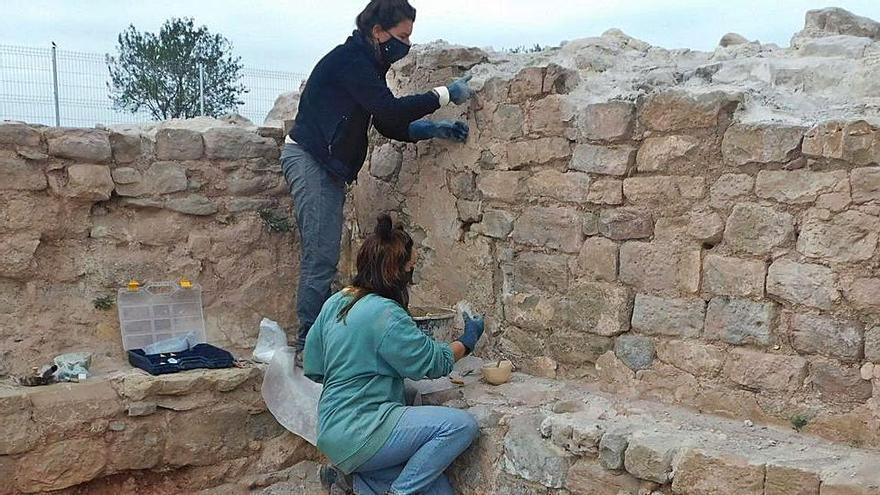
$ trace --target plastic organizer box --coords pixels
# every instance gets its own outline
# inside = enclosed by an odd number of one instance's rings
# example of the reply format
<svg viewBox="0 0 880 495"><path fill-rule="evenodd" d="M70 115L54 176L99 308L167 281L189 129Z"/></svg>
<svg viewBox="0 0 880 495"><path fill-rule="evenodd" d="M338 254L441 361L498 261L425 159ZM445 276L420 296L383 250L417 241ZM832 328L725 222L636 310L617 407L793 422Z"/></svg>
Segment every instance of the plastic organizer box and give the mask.
<svg viewBox="0 0 880 495"><path fill-rule="evenodd" d="M142 286L133 280L127 287L118 289L117 302L124 350L141 349L156 342L192 333L196 343L206 343L206 338L201 293L201 286L183 280L177 283L171 282L150 283Z"/></svg>

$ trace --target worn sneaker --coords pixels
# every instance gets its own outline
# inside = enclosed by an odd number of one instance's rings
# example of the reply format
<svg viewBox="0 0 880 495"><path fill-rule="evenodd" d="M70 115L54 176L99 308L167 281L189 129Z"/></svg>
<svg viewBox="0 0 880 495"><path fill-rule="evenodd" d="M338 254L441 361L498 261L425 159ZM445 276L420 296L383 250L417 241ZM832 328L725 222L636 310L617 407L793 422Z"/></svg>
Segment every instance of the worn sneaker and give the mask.
<svg viewBox="0 0 880 495"><path fill-rule="evenodd" d="M334 466L330 465L322 465L319 472L320 482L329 495L353 495L354 493L350 476L346 475L340 470Z"/></svg>

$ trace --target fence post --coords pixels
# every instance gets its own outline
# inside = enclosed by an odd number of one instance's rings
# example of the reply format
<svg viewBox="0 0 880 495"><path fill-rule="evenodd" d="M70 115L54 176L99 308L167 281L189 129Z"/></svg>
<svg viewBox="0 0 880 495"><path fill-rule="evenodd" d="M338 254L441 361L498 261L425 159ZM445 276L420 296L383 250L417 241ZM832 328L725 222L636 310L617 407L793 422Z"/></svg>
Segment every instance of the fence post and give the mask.
<svg viewBox="0 0 880 495"><path fill-rule="evenodd" d="M55 126L60 128L60 117L59 94L58 82L57 67L56 44L53 40L51 50L52 73L53 81L54 107L55 119Z"/></svg>
<svg viewBox="0 0 880 495"><path fill-rule="evenodd" d="M202 63L198 63L199 75L199 93L200 113L201 117L205 115L204 106L205 99L204 88L204 67Z"/></svg>

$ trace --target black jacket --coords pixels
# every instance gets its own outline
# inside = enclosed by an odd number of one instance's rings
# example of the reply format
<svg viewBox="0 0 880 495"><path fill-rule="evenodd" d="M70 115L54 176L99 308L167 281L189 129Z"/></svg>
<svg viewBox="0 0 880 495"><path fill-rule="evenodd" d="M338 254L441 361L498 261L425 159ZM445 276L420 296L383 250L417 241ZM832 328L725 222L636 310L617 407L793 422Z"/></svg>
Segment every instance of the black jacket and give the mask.
<svg viewBox="0 0 880 495"><path fill-rule="evenodd" d="M356 30L351 37L320 60L310 75L300 99L298 111L290 137L302 146L335 176L348 182L354 181L365 160L368 142L367 133L371 122L381 134L395 140L410 141L408 127L410 123L437 110L440 106L438 96L432 92L418 95L396 98L387 86L386 75L389 67L378 60L371 45Z"/></svg>

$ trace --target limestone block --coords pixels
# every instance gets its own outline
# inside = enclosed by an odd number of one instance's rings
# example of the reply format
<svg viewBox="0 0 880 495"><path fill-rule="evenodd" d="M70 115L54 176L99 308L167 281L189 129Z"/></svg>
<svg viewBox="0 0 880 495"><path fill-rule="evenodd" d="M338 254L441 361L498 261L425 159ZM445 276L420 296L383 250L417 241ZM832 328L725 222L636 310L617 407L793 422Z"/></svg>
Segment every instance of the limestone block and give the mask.
<svg viewBox="0 0 880 495"><path fill-rule="evenodd" d="M16 486L21 492L30 493L64 489L94 479L102 472L107 462L105 448L101 440L86 438L59 441L44 448L27 454L19 460L15 481Z"/></svg>
<svg viewBox="0 0 880 495"><path fill-rule="evenodd" d="M665 435L636 432L630 438L625 454L624 464L627 472L640 479L652 481L663 484L671 478L672 472L672 461L679 447L677 441Z"/></svg>
<svg viewBox="0 0 880 495"><path fill-rule="evenodd" d="M597 464L592 460L581 458L569 469L567 481L565 485L569 492L575 494L606 495L635 494L639 492L640 483L638 479L625 472L612 472Z"/></svg>
<svg viewBox="0 0 880 495"><path fill-rule="evenodd" d="M493 136L504 141L508 141L516 139L523 136L524 115L522 109L519 105L507 104L500 104L492 115Z"/></svg>
<svg viewBox="0 0 880 495"><path fill-rule="evenodd" d="M458 219L466 223L475 223L481 221L482 217L482 204L478 201L456 200L456 209L458 213Z"/></svg>
<svg viewBox="0 0 880 495"><path fill-rule="evenodd" d="M758 255L768 254L774 249L794 240L794 219L790 214L753 203L741 203L736 205L728 219L724 235L725 240L735 251Z"/></svg>
<svg viewBox="0 0 880 495"><path fill-rule="evenodd" d="M557 303L553 322L561 327L603 336L613 336L629 331L632 311L632 305L629 292L626 288L613 284L594 282L582 282L577 284L573 284L563 298Z"/></svg>
<svg viewBox="0 0 880 495"><path fill-rule="evenodd" d="M519 252L514 256L512 267L513 289L519 292L527 292L531 290L536 292L549 291L564 292L568 287L568 264L566 259L558 255L553 255L531 252Z"/></svg>
<svg viewBox="0 0 880 495"><path fill-rule="evenodd" d="M402 164L403 156L401 152L391 143L386 143L379 146L374 149L370 158L370 173L375 177L385 180L389 179L398 173Z"/></svg>
<svg viewBox="0 0 880 495"><path fill-rule="evenodd" d="M2 121L0 124L0 144L36 148L40 146L41 142L41 131L31 127L24 123L8 121Z"/></svg>
<svg viewBox="0 0 880 495"><path fill-rule="evenodd" d="M635 107L632 103L621 101L614 101L604 103L590 104L585 107L579 117L580 138L592 141L618 142L627 140L631 137L635 121Z"/></svg>
<svg viewBox="0 0 880 495"><path fill-rule="evenodd" d="M544 93L543 88L543 83L545 74L544 68L538 67L525 67L511 80L509 93L510 99L515 102L520 102L528 100L532 98L539 97Z"/></svg>
<svg viewBox="0 0 880 495"><path fill-rule="evenodd" d="M560 488L564 485L569 469L574 462L575 457L540 436L539 428L542 420L540 416L525 415L516 417L511 420L508 432L504 439L504 450L503 465L506 472L551 488Z"/></svg>
<svg viewBox="0 0 880 495"><path fill-rule="evenodd" d="M530 195L534 196L551 198L561 202L582 203L587 201L591 179L587 174L576 172L561 173L555 170L541 170L527 180L526 185Z"/></svg>
<svg viewBox="0 0 880 495"><path fill-rule="evenodd" d="M192 129L174 128L165 128L159 130L156 135L156 156L158 160L198 160L203 156L204 150L204 144L202 134Z"/></svg>
<svg viewBox="0 0 880 495"><path fill-rule="evenodd" d="M280 148L274 139L261 137L250 129L241 127L217 127L206 130L203 135L205 150L205 156L209 159L222 159L235 160L253 158L264 158L276 160L280 157Z"/></svg>
<svg viewBox="0 0 880 495"><path fill-rule="evenodd" d="M764 495L815 495L819 493L820 481L819 476L815 473L792 467L769 464L766 467L765 491Z"/></svg>
<svg viewBox="0 0 880 495"><path fill-rule="evenodd" d="M611 282L617 280L618 262L618 245L612 241L607 239L596 237L586 239L581 249L578 258L578 274L581 276L591 280Z"/></svg>
<svg viewBox="0 0 880 495"><path fill-rule="evenodd" d="M506 145L507 155L507 168L514 170L519 169L528 165L541 164L545 164L557 160L567 160L571 155L571 149L568 140L558 137L547 137L538 139L514 142Z"/></svg>
<svg viewBox="0 0 880 495"><path fill-rule="evenodd" d="M880 201L880 167L869 167L865 168L857 168L851 171L852 199L854 203L864 203L872 201Z"/></svg>
<svg viewBox="0 0 880 495"><path fill-rule="evenodd" d="M539 247L545 247L566 252L575 253L579 251L583 237L582 228L582 216L576 209L555 207L533 207L525 210L515 222L511 237L518 243Z"/></svg>
<svg viewBox="0 0 880 495"><path fill-rule="evenodd" d="M799 352L809 354L817 354L837 358L846 362L856 362L861 358L864 341L864 329L860 323L817 314L796 313L791 315L789 323L791 336L791 345Z"/></svg>
<svg viewBox="0 0 880 495"><path fill-rule="evenodd" d="M657 356L659 360L698 377L712 377L717 375L723 367L726 353L718 347L695 341L683 340L672 340L670 341L661 341L657 346Z"/></svg>
<svg viewBox="0 0 880 495"><path fill-rule="evenodd" d="M705 257L703 264L703 291L708 294L717 295L760 298L764 296L764 289L766 270L765 262L746 259L728 257L710 254Z"/></svg>
<svg viewBox="0 0 880 495"><path fill-rule="evenodd" d="M865 334L865 359L880 365L880 326L875 326L867 330Z"/></svg>
<svg viewBox="0 0 880 495"><path fill-rule="evenodd" d="M0 156L0 177L2 177L2 182L0 182L0 189L10 190L33 191L40 191L46 189L48 185L46 177L41 166L31 164L24 160L18 158L13 155L6 155L5 153Z"/></svg>
<svg viewBox="0 0 880 495"><path fill-rule="evenodd" d="M860 166L880 163L880 130L864 120L846 122L840 121L830 121L821 123L809 130L805 135L803 145L803 151L804 155L815 158L822 158L845 161Z"/></svg>
<svg viewBox="0 0 880 495"><path fill-rule="evenodd" d="M752 163L757 163L761 164L786 162L794 158L799 149L805 128L798 126L770 123L738 123L729 127L725 133L722 144L722 155L727 162L740 166Z"/></svg>
<svg viewBox="0 0 880 495"><path fill-rule="evenodd" d="M706 302L700 299L671 299L642 294L638 294L635 299L632 321L632 329L640 333L655 336L667 336L689 338L699 337L702 333L706 308Z"/></svg>
<svg viewBox="0 0 880 495"><path fill-rule="evenodd" d="M483 212L481 223L472 226L472 231L479 233L486 236L504 240L509 235L513 228L514 216L506 211L500 210L487 210Z"/></svg>
<svg viewBox="0 0 880 495"><path fill-rule="evenodd" d="M808 213L802 225L801 232L797 244L797 250L808 257L823 259L831 261L847 263L863 261L870 259L874 256L880 234L880 218L857 211L850 210L836 215L830 215L822 211Z"/></svg>
<svg viewBox="0 0 880 495"><path fill-rule="evenodd" d="M638 151L636 162L638 172L645 172L666 171L678 164L686 163L700 144L698 138L688 135L672 135L674 136L650 137L645 139Z"/></svg>
<svg viewBox="0 0 880 495"><path fill-rule="evenodd" d="M677 90L671 90L651 94L642 106L639 117L642 124L650 130L662 132L671 132L689 129L715 128L721 123L729 119L738 106L741 99L740 95L716 91L700 94Z"/></svg>
<svg viewBox="0 0 880 495"><path fill-rule="evenodd" d="M697 292L699 285L701 262L700 250L689 247L683 247L663 243L625 242L620 249L620 270L619 279L624 283L647 290L670 291L675 291L692 294Z"/></svg>
<svg viewBox="0 0 880 495"><path fill-rule="evenodd" d="M743 174L724 174L710 187L710 196L713 204L722 205L730 201L743 198L751 194L754 188L755 179L749 175Z"/></svg>
<svg viewBox="0 0 880 495"><path fill-rule="evenodd" d="M650 213L631 208L619 208L611 210L604 210L600 213L599 220L599 233L608 238L614 240L624 240L650 238L654 232L653 218Z"/></svg>
<svg viewBox="0 0 880 495"><path fill-rule="evenodd" d="M484 171L477 178L477 187L485 199L511 203L518 201L522 196L525 190L525 178L527 174L523 172L511 171Z"/></svg>
<svg viewBox="0 0 880 495"><path fill-rule="evenodd" d="M736 345L744 345L749 344L766 346L773 342L772 328L777 314L776 307L773 303L754 302L749 300L723 297L716 297L709 302L705 326L705 337L712 340L719 340Z"/></svg>
<svg viewBox="0 0 880 495"><path fill-rule="evenodd" d="M109 138L113 156L113 160L118 164L125 164L134 162L141 156L143 144L140 134L134 133L111 132Z"/></svg>
<svg viewBox="0 0 880 495"><path fill-rule="evenodd" d="M790 171L775 171L763 170L758 173L756 184L756 194L760 197L766 199L772 199L780 202L792 204L814 203L820 195L833 192L844 192L848 191L847 176L846 171L822 172L816 172L802 169Z"/></svg>
<svg viewBox="0 0 880 495"><path fill-rule="evenodd" d="M574 118L575 111L573 107L563 95L550 95L546 97L530 103L528 113L527 124L530 133L545 136L561 136L566 135L566 131L571 127L571 122Z"/></svg>
<svg viewBox="0 0 880 495"><path fill-rule="evenodd" d="M588 144L580 144L575 147L569 169L595 174L618 176L625 176L634 162L636 154L636 149L630 146L623 145L617 146L603 146Z"/></svg>
<svg viewBox="0 0 880 495"><path fill-rule="evenodd" d="M683 495L712 495L716 494L759 495L765 495L764 488L765 467L760 464L754 464L747 459L727 454L712 454L697 450L689 450L676 462L675 475L672 486L675 493Z"/></svg>
<svg viewBox="0 0 880 495"><path fill-rule="evenodd" d="M45 131L50 155L91 163L105 163L111 161L112 153L108 132L96 129L66 128L52 128Z"/></svg>
<svg viewBox="0 0 880 495"><path fill-rule="evenodd" d="M862 379L858 366L846 366L834 361L822 359L815 359L810 362L810 371L806 383L813 389L818 392L821 398L826 401L839 404L863 403L872 396L873 390L871 383Z"/></svg>
<svg viewBox="0 0 880 495"><path fill-rule="evenodd" d="M625 179L623 185L625 198L635 202L660 202L666 204L675 203L704 198L706 190L704 177L677 176L653 176L651 177L634 177Z"/></svg>
<svg viewBox="0 0 880 495"><path fill-rule="evenodd" d="M197 194L193 194L185 197L168 199L165 204L165 208L170 210L189 215L200 216L214 215L218 210L217 205L205 196Z"/></svg>
<svg viewBox="0 0 880 495"><path fill-rule="evenodd" d="M752 389L774 392L794 392L802 387L807 371L807 361L797 356L770 354L743 348L734 348L728 354L724 369L724 373L727 378L737 384Z"/></svg>
<svg viewBox="0 0 880 495"><path fill-rule="evenodd" d="M623 184L622 180L616 179L598 179L591 184L589 193L587 197L587 202L591 203L609 205L619 205L623 203Z"/></svg>
<svg viewBox="0 0 880 495"><path fill-rule="evenodd" d="M599 453L598 458L601 465L605 468L611 470L622 470L624 467L624 458L626 449L629 443L629 432L618 430L612 430L604 433L599 443Z"/></svg>
<svg viewBox="0 0 880 495"><path fill-rule="evenodd" d="M76 164L66 168L66 179L62 176L52 176L49 183L55 193L59 195L81 201L88 202L104 201L110 198L111 193L115 187L109 167L104 165Z"/></svg>

